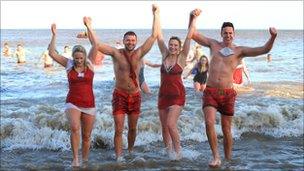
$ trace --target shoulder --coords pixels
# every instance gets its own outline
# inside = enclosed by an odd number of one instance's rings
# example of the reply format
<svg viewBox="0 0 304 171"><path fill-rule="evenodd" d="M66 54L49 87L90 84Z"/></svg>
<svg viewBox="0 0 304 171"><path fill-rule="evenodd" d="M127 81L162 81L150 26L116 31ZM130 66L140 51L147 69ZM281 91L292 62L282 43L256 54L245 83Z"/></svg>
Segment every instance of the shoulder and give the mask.
<svg viewBox="0 0 304 171"><path fill-rule="evenodd" d="M90 60L87 60L87 66L93 73L94 71L94 66Z"/></svg>
<svg viewBox="0 0 304 171"><path fill-rule="evenodd" d="M71 70L74 65L74 61L70 59L68 59L67 62L65 69L67 72Z"/></svg>

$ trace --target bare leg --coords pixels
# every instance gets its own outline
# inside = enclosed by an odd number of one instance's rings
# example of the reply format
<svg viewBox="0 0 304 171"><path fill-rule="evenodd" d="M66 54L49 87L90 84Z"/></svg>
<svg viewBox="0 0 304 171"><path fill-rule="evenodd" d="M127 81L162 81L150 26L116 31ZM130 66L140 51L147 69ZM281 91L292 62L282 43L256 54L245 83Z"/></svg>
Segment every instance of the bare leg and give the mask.
<svg viewBox="0 0 304 171"><path fill-rule="evenodd" d="M206 131L210 147L211 147L212 155L213 155L213 159L209 164L210 167L218 167L222 164L221 163L220 157L217 145L217 136L214 125L215 125L216 117L216 110L214 107L208 106L204 108L205 123L206 127Z"/></svg>
<svg viewBox="0 0 304 171"><path fill-rule="evenodd" d="M221 115L221 119L222 129L224 137L223 139L224 141L224 145L225 159L227 160L231 160L232 148L233 144L233 140L231 130L232 116Z"/></svg>
<svg viewBox="0 0 304 171"><path fill-rule="evenodd" d="M117 114L119 115L114 115L115 129L114 141L114 145L116 157L117 160L121 155L122 157L122 135L124 126L124 122L125 116L124 114Z"/></svg>
<svg viewBox="0 0 304 171"><path fill-rule="evenodd" d="M169 153L173 150L172 145L171 137L169 133L169 130L166 123L167 123L167 117L168 113L167 115L168 110L166 109L160 109L159 112L159 116L162 128L162 133L163 141L167 150L168 154Z"/></svg>
<svg viewBox="0 0 304 171"><path fill-rule="evenodd" d="M145 81L141 84L141 90L146 94L152 94L149 87Z"/></svg>
<svg viewBox="0 0 304 171"><path fill-rule="evenodd" d="M133 115L128 115L128 128L129 126L128 135L128 150L130 154L133 150L134 144L136 137L137 123L139 116L139 114L131 114Z"/></svg>
<svg viewBox="0 0 304 171"><path fill-rule="evenodd" d="M89 151L90 147L91 139L90 140L92 130L94 125L95 117L95 116L87 114L82 113L81 115L81 119L82 135L82 161L88 161Z"/></svg>
<svg viewBox="0 0 304 171"><path fill-rule="evenodd" d="M81 124L80 120L81 112L75 109L68 109L66 112L70 125L71 134L70 137L71 144L73 155L73 159L72 164L73 168L74 166L76 167L80 166L79 162L78 153L80 138L80 124Z"/></svg>
<svg viewBox="0 0 304 171"><path fill-rule="evenodd" d="M178 161L181 157L181 152L180 139L179 132L177 126L177 122L180 115L180 113L182 109L182 107L177 105L172 105L174 106L170 106L169 111L167 115L167 126L169 130L170 137L171 137L174 149L176 153L176 158Z"/></svg>

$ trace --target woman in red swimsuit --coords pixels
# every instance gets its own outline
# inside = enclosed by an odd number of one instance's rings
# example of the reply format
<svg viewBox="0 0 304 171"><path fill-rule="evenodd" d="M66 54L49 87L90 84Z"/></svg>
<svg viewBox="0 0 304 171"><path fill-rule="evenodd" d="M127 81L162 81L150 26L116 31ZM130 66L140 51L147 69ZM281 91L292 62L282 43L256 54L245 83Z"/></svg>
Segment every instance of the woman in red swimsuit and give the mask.
<svg viewBox="0 0 304 171"><path fill-rule="evenodd" d="M79 167L80 165L78 155L78 151L80 140L80 132L81 130L82 142L82 162L87 162L88 160L90 144L90 138L93 126L95 119L95 102L92 84L93 84L94 72L91 62L87 60L87 56L85 48L80 45L73 46L72 54L73 60L67 58L56 53L55 48L56 33L57 33L55 24L53 24L51 28L52 32L52 37L49 50L49 55L57 62L66 68L69 85L69 91L66 100L66 107L65 111L70 124L71 135L70 138L73 155L73 159L72 164L73 167Z"/></svg>
<svg viewBox="0 0 304 171"><path fill-rule="evenodd" d="M162 55L161 78L161 83L159 91L158 105L160 121L161 121L163 142L164 142L167 152L171 160L177 160L181 159L181 152L180 139L179 132L177 126L177 122L183 107L185 103L185 89L182 80L181 76L183 69L186 65L186 60L190 47L190 43L193 32L192 24L189 28L187 36L184 42L183 47L181 47L181 40L177 37L171 37L168 43L168 48L164 42L162 32L161 33L160 23L159 26L158 45Z"/></svg>

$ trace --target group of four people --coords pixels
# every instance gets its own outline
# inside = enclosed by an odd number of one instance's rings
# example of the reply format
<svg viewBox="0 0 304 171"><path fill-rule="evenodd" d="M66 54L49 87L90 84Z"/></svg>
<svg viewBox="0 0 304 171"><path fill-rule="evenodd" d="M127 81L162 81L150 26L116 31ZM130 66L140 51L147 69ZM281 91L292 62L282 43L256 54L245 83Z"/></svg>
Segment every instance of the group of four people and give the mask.
<svg viewBox="0 0 304 171"><path fill-rule="evenodd" d="M182 158L179 132L177 126L177 122L185 103L185 89L182 80L182 74L183 70L186 65L186 60L190 47L190 41L193 39L200 44L210 48L211 58L208 69L209 75L202 100L205 119L206 131L213 156L209 166L213 167L217 167L221 165L221 161L217 146L217 136L215 130L216 113L218 110L221 114L222 129L224 136L225 159L231 159L232 144L231 125L234 112L234 106L236 94L233 88L233 71L244 56L256 56L269 52L271 49L277 34L275 28L270 28L271 37L264 46L254 48L238 46L232 43L234 36L234 28L231 22L225 22L221 29L222 42L204 36L197 31L195 26L197 17L201 14L201 10L196 9L191 12L190 16L188 32L182 47L180 39L175 36L171 37L167 46L164 41L160 25L159 7L155 5L152 6L153 18L153 22L152 33L140 47L136 48L137 40L137 35L131 31L125 33L123 37L124 48L116 48L99 41L92 27L92 21L90 17L84 17L83 22L87 29L87 35L90 40L92 47L88 55L83 47L79 45L74 46L72 53L73 60L68 59L60 55L55 52L56 30L56 25L52 24L52 37L49 50L50 55L53 59L66 68L69 85L69 91L66 100L66 112L69 120L71 132L71 142L73 154L72 166L79 166L78 149L80 141L80 129L82 137L82 161L84 162L88 160L89 149L90 145L90 136L92 131L96 113L93 87L94 69L92 65L96 59L96 53L102 53L111 56L113 62L115 78L115 86L112 99L112 110L115 126L114 144L116 157L117 161L123 161L122 136L124 127L125 115L127 113L128 121L128 151L132 153L136 136L137 123L140 113L141 99L139 77L138 79L142 59L152 47L156 39L162 56L161 73L161 82L159 90L158 103L159 117L161 122L163 142L167 151L168 155L171 159L178 160Z"/></svg>

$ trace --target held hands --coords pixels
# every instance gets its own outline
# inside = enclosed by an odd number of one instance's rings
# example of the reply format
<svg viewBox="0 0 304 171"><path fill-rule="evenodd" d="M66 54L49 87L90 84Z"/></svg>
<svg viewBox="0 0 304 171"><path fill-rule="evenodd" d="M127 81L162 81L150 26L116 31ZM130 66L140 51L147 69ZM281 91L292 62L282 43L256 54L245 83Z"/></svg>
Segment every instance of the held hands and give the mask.
<svg viewBox="0 0 304 171"><path fill-rule="evenodd" d="M89 29L92 27L92 21L91 17L85 17L87 16L83 17L83 22L85 26Z"/></svg>
<svg viewBox="0 0 304 171"><path fill-rule="evenodd" d="M274 27L271 27L270 26L269 31L271 35L271 36L275 38L277 35L277 31Z"/></svg>
<svg viewBox="0 0 304 171"><path fill-rule="evenodd" d="M190 15L195 16L193 17L198 17L202 11L199 9L198 8L194 9L193 11L191 11Z"/></svg>
<svg viewBox="0 0 304 171"><path fill-rule="evenodd" d="M153 14L159 14L159 7L155 4L152 5L152 10Z"/></svg>
<svg viewBox="0 0 304 171"><path fill-rule="evenodd" d="M56 28L56 24L54 22L51 26L51 29L53 36L56 36L57 31Z"/></svg>

